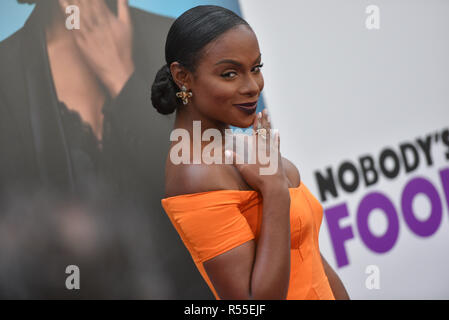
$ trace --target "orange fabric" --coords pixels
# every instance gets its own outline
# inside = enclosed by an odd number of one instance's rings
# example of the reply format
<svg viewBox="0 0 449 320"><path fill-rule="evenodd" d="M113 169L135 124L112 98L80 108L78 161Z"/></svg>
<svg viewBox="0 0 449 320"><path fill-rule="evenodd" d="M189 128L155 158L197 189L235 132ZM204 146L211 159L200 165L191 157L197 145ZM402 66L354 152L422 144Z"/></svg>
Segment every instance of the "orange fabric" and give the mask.
<svg viewBox="0 0 449 320"><path fill-rule="evenodd" d="M162 199L162 205L186 247L189 251L199 271L213 293L216 299L220 299L203 267L203 262L212 258L253 239L257 242L259 236L262 219L262 197L255 191L225 190L219 190L176 196ZM287 296L287 300L312 299L334 299L321 259L318 240L319 231L323 215L323 207L302 182L299 187L289 189L291 201L290 207L291 227L291 264L289 288Z"/></svg>

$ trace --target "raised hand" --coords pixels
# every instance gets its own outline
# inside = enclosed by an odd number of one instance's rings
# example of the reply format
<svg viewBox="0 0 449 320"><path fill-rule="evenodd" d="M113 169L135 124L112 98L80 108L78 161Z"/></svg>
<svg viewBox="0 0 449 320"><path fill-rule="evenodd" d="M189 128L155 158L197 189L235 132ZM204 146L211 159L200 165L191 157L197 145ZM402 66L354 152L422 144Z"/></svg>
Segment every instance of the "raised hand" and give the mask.
<svg viewBox="0 0 449 320"><path fill-rule="evenodd" d="M249 162L249 159L244 159L241 155L237 154L231 150L226 150L226 156L232 158L233 165L237 168L244 179L253 189L258 191L263 194L275 189L288 189L288 179L282 164L282 158L280 152L280 140L278 131L271 129L268 113L265 111L256 116L253 124L254 132L249 140L251 156L254 160Z"/></svg>

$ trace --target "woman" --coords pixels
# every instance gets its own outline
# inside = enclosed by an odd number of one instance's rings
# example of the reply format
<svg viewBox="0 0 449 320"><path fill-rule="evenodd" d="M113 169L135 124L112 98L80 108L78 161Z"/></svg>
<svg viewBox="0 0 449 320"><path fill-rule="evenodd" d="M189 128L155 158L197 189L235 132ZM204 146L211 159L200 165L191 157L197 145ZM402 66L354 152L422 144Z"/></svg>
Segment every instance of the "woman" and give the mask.
<svg viewBox="0 0 449 320"><path fill-rule="evenodd" d="M170 156L166 162L166 198L162 200L162 205L191 255L199 271L217 299L347 299L348 295L337 275L320 255L318 243L318 233L322 217L322 207L302 182L297 168L277 152L280 161L276 172L270 175L259 175L260 162L249 164L204 164L174 164ZM230 126L246 128L252 125L270 130L270 122L267 113L255 115L256 104L264 85L261 69L261 56L256 36L246 21L227 9L215 6L198 6L187 11L176 20L171 27L166 40L166 65L159 70L152 88L152 103L160 113L169 114L176 110L175 129L183 129L189 133L190 161L195 140L194 121L200 121L202 134L209 129L218 130L223 138ZM202 150L210 141L200 141ZM271 144L269 149L276 151L276 144ZM234 161L237 155L232 152Z"/></svg>

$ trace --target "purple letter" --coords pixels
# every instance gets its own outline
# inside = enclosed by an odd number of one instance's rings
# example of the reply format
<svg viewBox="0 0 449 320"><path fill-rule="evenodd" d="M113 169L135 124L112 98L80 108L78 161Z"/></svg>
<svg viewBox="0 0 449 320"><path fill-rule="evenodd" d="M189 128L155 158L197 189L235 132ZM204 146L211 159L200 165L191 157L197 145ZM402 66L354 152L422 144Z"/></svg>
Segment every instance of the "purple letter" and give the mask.
<svg viewBox="0 0 449 320"><path fill-rule="evenodd" d="M341 267L349 264L348 259L344 245L344 242L349 239L354 238L354 235L350 226L348 226L340 229L339 222L340 219L349 215L346 204L346 203L329 208L325 209L325 215L331 239L334 249L335 257L336 255L337 266Z"/></svg>
<svg viewBox="0 0 449 320"><path fill-rule="evenodd" d="M365 196L362 200L357 211L357 224L359 233L366 246L373 251L379 253L383 253L389 251L394 245L398 237L399 229L399 223L396 211L392 202L384 195L376 191ZM385 212L388 222L387 230L384 235L377 237L370 232L368 224L368 217L372 210L379 208Z"/></svg>
<svg viewBox="0 0 449 320"><path fill-rule="evenodd" d="M405 221L412 231L419 236L423 237L427 237L436 232L440 224L442 216L442 206L440 198L436 189L429 181L423 178L414 178L405 187L402 194L402 209ZM431 213L429 217L426 221L419 221L414 215L412 205L414 197L419 193L423 193L428 197L431 203Z"/></svg>
<svg viewBox="0 0 449 320"><path fill-rule="evenodd" d="M446 202L448 207L448 212L449 210L449 169L445 169L440 171L440 177L442 182L444 193L446 198Z"/></svg>

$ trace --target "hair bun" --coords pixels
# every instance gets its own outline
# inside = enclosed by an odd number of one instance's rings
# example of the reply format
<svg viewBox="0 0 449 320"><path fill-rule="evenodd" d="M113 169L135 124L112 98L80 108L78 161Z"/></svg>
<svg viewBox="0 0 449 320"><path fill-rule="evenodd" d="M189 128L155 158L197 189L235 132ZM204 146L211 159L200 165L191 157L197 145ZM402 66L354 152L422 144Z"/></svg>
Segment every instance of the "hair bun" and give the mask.
<svg viewBox="0 0 449 320"><path fill-rule="evenodd" d="M153 105L159 113L164 114L170 114L174 112L179 104L179 102L176 96L178 89L172 78L170 70L166 63L157 73L151 89L151 100Z"/></svg>

